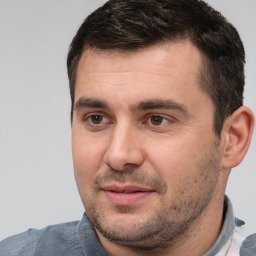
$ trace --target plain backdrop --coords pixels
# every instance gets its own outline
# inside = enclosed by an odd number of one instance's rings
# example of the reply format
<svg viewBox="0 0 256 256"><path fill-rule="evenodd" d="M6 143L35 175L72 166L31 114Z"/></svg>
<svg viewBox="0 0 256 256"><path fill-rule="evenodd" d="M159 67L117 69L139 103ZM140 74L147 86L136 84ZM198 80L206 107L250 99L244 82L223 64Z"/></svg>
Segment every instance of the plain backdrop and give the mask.
<svg viewBox="0 0 256 256"><path fill-rule="evenodd" d="M26 230L31 227L36 228L41 228L48 225L81 219L83 212L83 207L77 191L73 175L71 147L70 102L66 66L66 57L69 45L75 33L86 16L105 1L95 0L0 0L0 240L6 237ZM211 5L224 14L230 22L236 26L243 40L247 54L245 103L256 113L256 0L207 0ZM241 165L233 169L230 177L227 193L232 200L236 216L246 220L251 231L256 231L256 182L256 143L255 135L251 147L245 159Z"/></svg>

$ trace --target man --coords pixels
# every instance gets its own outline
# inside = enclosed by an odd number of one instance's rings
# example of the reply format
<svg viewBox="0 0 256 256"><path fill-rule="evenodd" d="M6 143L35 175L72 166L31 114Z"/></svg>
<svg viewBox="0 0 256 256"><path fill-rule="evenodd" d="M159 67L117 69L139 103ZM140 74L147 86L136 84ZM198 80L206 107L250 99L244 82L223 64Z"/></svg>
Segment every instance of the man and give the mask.
<svg viewBox="0 0 256 256"><path fill-rule="evenodd" d="M244 69L244 49L237 31L225 18L202 1L196 0L111 0L88 17L81 26L71 44L67 61L71 95L72 143L75 176L78 188L86 213L81 221L52 226L39 230L31 230L3 241L0 245L0 255L139 255L256 255L256 234L244 238L240 234L240 228L245 222L234 218L231 202L224 194L230 170L241 162L249 147L253 128L253 115L250 109L243 105Z"/></svg>

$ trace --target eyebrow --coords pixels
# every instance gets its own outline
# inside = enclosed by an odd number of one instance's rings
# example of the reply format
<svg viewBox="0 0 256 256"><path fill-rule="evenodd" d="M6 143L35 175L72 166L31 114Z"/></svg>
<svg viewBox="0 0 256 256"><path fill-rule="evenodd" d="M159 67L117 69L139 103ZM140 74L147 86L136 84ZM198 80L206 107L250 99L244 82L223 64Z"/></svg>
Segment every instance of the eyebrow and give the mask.
<svg viewBox="0 0 256 256"><path fill-rule="evenodd" d="M92 98L90 98L80 97L76 102L74 106L74 110L78 110L82 108L101 108L103 109L108 108L108 104L104 101Z"/></svg>
<svg viewBox="0 0 256 256"><path fill-rule="evenodd" d="M187 106L181 103L179 103L172 99L165 100L161 99L150 99L152 100L148 100L140 102L134 106L132 106L132 109L139 110L143 110L162 109L168 109L179 110L177 111L183 112L187 114L189 113Z"/></svg>
<svg viewBox="0 0 256 256"><path fill-rule="evenodd" d="M129 109L132 111L148 110L159 109L176 110L184 114L185 115L189 115L189 111L187 107L183 104L178 102L173 99L160 99L156 98L158 99L152 99L138 102L138 103L129 106ZM78 99L76 103L75 102L74 110L78 110L82 108L95 108L106 109L110 108L106 101L97 99L95 98L90 98L80 97L82 98Z"/></svg>

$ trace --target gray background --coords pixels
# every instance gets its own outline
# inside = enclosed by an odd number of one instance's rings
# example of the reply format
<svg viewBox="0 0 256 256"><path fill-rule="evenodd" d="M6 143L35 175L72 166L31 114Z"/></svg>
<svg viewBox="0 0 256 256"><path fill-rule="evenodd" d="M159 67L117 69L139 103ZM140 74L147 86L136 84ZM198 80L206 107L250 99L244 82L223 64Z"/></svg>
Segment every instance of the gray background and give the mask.
<svg viewBox="0 0 256 256"><path fill-rule="evenodd" d="M83 208L74 182L71 151L70 103L66 67L66 55L69 44L79 26L84 18L104 1L72 0L0 0L0 150L0 240L10 235L21 232L31 227L40 228L52 224L80 219L83 213ZM256 14L256 0L208 0L210 4L221 12L236 26L242 37L247 54L245 102L255 113L256 107ZM249 224L249 231L256 230L255 216L256 212L256 174L255 170L256 160L256 142L255 135L251 147L243 163L238 167L233 169L227 189L227 193L232 200L237 216L246 220Z"/></svg>

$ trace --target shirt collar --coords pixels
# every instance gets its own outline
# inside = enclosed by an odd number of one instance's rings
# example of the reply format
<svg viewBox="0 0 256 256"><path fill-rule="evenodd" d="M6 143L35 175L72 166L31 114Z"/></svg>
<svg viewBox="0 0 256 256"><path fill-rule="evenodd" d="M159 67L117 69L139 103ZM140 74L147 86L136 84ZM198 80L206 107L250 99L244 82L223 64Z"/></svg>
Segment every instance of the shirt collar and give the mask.
<svg viewBox="0 0 256 256"><path fill-rule="evenodd" d="M106 256L110 256L112 255L106 252L106 251L100 242L100 241L95 231L93 226L87 216L85 212L78 226L78 235L80 244L83 250L84 255L89 255Z"/></svg>
<svg viewBox="0 0 256 256"><path fill-rule="evenodd" d="M233 209L232 205L228 197L225 194L224 205L224 213L225 215L222 229L220 234L218 238L211 249L205 254L203 255L205 256L209 256L216 255L227 242L232 236L234 231L235 227L236 220L234 216Z"/></svg>

